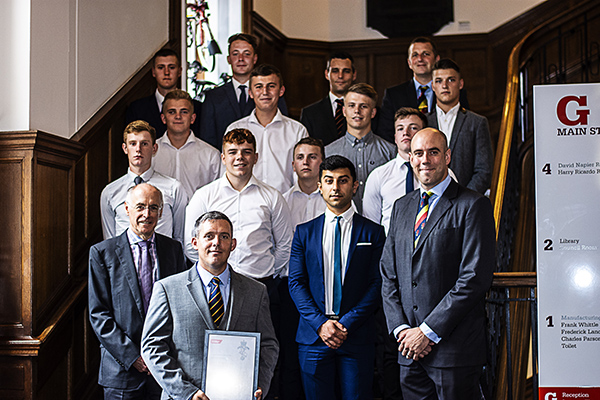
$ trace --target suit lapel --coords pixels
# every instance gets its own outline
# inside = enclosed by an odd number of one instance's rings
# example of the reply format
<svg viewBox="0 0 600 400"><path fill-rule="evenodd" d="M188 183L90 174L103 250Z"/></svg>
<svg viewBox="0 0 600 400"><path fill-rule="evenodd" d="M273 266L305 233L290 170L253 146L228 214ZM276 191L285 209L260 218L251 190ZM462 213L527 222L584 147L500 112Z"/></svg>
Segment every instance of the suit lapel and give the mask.
<svg viewBox="0 0 600 400"><path fill-rule="evenodd" d="M324 117L323 121L327 121L328 128L334 137L336 138L338 137L337 133L337 129L335 121L335 117L332 117L334 111L330 102L329 95L322 100L322 109L324 112L323 118Z"/></svg>
<svg viewBox="0 0 600 400"><path fill-rule="evenodd" d="M240 112L238 98L237 98L234 86L232 82L228 82L225 87L227 96L231 104L232 110L233 108L236 118L237 119L243 118Z"/></svg>
<svg viewBox="0 0 600 400"><path fill-rule="evenodd" d="M458 112L455 123L453 128L450 142L449 147L451 150L451 154L455 150L456 144L466 118L466 111L461 107Z"/></svg>
<svg viewBox="0 0 600 400"><path fill-rule="evenodd" d="M211 316L203 285L201 280L196 269L196 264L188 271L188 279L187 288L203 319L206 325L210 329L216 329L213 321Z"/></svg>
<svg viewBox="0 0 600 400"><path fill-rule="evenodd" d="M165 243L159 235L155 234L156 251L158 260L157 259L158 266L157 264L158 270L158 280L173 274L172 269L173 265L167 261L167 250L165 247Z"/></svg>
<svg viewBox="0 0 600 400"><path fill-rule="evenodd" d="M446 191L442 195L428 219L422 232L417 246L415 249L415 253L421 248L426 241L429 235L440 220L453 205L452 200L456 196L457 186L452 179Z"/></svg>
<svg viewBox="0 0 600 400"><path fill-rule="evenodd" d="M223 320L226 322L224 330L230 330L236 324L237 320L243 311L243 306L246 296L246 289L237 273L235 273L230 267L230 290L228 304Z"/></svg>
<svg viewBox="0 0 600 400"><path fill-rule="evenodd" d="M409 82L407 89L408 93L408 99L409 97L411 103L410 106L414 108L418 108L418 99L417 94L414 83L414 78L412 78Z"/></svg>
<svg viewBox="0 0 600 400"><path fill-rule="evenodd" d="M352 257L355 249L358 242L358 239L362 231L364 224L364 220L356 212L353 217L353 221L350 246L348 256L347 258L346 273L347 274L350 266Z"/></svg>
<svg viewBox="0 0 600 400"><path fill-rule="evenodd" d="M115 252L118 258L129 287L133 295L136 305L141 316L144 317L143 304L137 274L128 239L127 238L127 230L124 233L120 235L116 245Z"/></svg>
<svg viewBox="0 0 600 400"><path fill-rule="evenodd" d="M310 249L316 249L317 264L315 268L307 268L309 274L315 274L315 280L319 282L324 282L324 272L323 249L323 232L325 220L325 214L323 214L312 222L317 225L313 229L309 229L310 232L315 232L315 234L310 236L308 245ZM324 307L325 295L324 283L321 287L321 291L315 299L317 301Z"/></svg>

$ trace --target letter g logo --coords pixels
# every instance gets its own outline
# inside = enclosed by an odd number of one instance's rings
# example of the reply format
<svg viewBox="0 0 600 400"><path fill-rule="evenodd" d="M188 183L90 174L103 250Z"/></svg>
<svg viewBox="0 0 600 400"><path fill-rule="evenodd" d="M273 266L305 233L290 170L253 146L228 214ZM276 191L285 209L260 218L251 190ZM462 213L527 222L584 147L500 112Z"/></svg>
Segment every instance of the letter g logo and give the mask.
<svg viewBox="0 0 600 400"><path fill-rule="evenodd" d="M579 96L570 95L564 97L560 99L557 105L557 116L561 123L568 126L572 126L580 124L587 125L588 121L588 117L590 113L590 109L577 109L575 114L579 117L573 121L567 117L566 110L568 103L572 102L576 102L580 106L587 106L587 97L585 96L577 97Z"/></svg>
<svg viewBox="0 0 600 400"><path fill-rule="evenodd" d="M557 393L549 392L544 396L544 400L555 400L557 399L556 394Z"/></svg>

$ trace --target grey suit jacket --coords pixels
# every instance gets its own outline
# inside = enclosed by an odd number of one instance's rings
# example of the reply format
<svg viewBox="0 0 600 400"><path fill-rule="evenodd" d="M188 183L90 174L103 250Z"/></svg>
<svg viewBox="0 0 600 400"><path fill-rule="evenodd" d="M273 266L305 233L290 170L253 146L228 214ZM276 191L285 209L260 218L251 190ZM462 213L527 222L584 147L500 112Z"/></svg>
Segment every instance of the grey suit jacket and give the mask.
<svg viewBox="0 0 600 400"><path fill-rule="evenodd" d="M397 200L392 213L390 228L381 260L383 306L390 332L402 324L416 327L424 322L442 339L420 362L436 367L449 367L483 365L486 359L486 343L484 297L491 284L495 263L495 231L491 203L487 198L452 181L429 216L416 248L413 243L415 221L421 192L416 190ZM405 366L412 361L400 356L398 361Z"/></svg>
<svg viewBox="0 0 600 400"><path fill-rule="evenodd" d="M205 329L216 329L212 320L201 280L194 265L190 270L160 281L155 284L142 336L142 356L152 374L163 389L162 399L188 399L201 387ZM231 275L230 294L221 329L235 331L261 332L261 340L258 385L262 388L264 397L268 391L278 355L278 344L270 317L269 302L266 287L261 283L236 273L230 269Z"/></svg>
<svg viewBox="0 0 600 400"><path fill-rule="evenodd" d="M460 107L451 135L449 146L451 153L451 161L449 166L455 174L460 184L480 193L484 193L491 185L494 160L488 121L485 117ZM435 110L427 115L429 126L437 129L439 127Z"/></svg>
<svg viewBox="0 0 600 400"><path fill-rule="evenodd" d="M132 365L141 354L141 338L144 316L141 293L126 231L119 236L106 240L91 247L89 259L89 282L88 286L89 306L89 316L92 328L100 341L101 349L101 359L98 383L103 386L114 388L134 388L139 386L146 376L135 369ZM182 271L186 268L181 244L177 241L157 233L155 239L158 262L158 277L163 278Z"/></svg>

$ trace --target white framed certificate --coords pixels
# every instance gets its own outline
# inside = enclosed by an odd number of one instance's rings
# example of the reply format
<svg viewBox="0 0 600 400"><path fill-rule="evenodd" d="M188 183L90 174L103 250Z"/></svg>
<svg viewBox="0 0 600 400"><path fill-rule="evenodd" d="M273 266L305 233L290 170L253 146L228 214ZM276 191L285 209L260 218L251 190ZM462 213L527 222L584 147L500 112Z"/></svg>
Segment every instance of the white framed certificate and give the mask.
<svg viewBox="0 0 600 400"><path fill-rule="evenodd" d="M260 347L260 333L214 330L206 330L205 335L204 358L201 390L212 400L254 400L254 394L258 387L258 379Z"/></svg>

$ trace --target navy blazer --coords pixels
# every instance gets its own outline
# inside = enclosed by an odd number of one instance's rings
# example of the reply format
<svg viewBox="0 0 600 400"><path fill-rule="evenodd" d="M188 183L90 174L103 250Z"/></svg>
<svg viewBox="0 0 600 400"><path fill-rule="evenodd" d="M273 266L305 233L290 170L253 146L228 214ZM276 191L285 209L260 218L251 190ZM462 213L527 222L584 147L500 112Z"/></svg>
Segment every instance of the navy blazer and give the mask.
<svg viewBox="0 0 600 400"><path fill-rule="evenodd" d="M378 130L378 135L394 144L394 116L396 111L402 107L407 107L418 108L418 99L413 79L398 85L385 89L382 105ZM468 101L466 89L460 90L460 103L463 108L470 109ZM434 93L432 104L435 109L436 98Z"/></svg>
<svg viewBox="0 0 600 400"><path fill-rule="evenodd" d="M206 92L202 105L202 119L200 129L200 138L219 150L222 150L222 139L228 126L232 123L240 119L249 115L255 107L254 101L248 95L248 100L245 108L242 113L239 107L238 99L236 95L233 83L230 81ZM284 97L279 97L278 106L281 112L287 116L288 112Z"/></svg>
<svg viewBox="0 0 600 400"><path fill-rule="evenodd" d="M119 236L100 242L90 248L88 285L89 307L89 316L92 328L100 341L101 358L98 382L101 386L115 388L135 388L148 376L139 372L132 365L141 356L141 337L144 320L143 304L137 275L126 231ZM182 271L186 268L181 243L163 235L155 234L156 251L158 258L158 278L160 279Z"/></svg>
<svg viewBox="0 0 600 400"><path fill-rule="evenodd" d="M345 343L364 344L374 341L376 336L374 314L381 302L380 295L381 276L379 270L379 263L385 240L385 235L383 227L356 213L353 217L353 224L345 277L343 283L339 322L348 329L348 337ZM291 296L301 316L295 341L301 344L311 345L320 339L317 331L328 319L325 315L325 305L322 240L325 215L322 215L306 223L297 226L293 240L289 268L289 287Z"/></svg>
<svg viewBox="0 0 600 400"><path fill-rule="evenodd" d="M388 236L381 259L383 307L390 333L403 323L415 328L424 322L441 338L440 342L432 347L432 351L418 362L439 368L483 365L486 360L486 319L484 297L491 285L495 263L495 231L493 213L489 199L452 181L429 216L415 249L413 242L415 221L420 201L420 191L416 190L398 199L393 208ZM406 365L412 362L399 354L399 364Z"/></svg>
<svg viewBox="0 0 600 400"><path fill-rule="evenodd" d="M151 126L155 128L157 138L161 137L166 131L166 124L162 123L161 114L155 96L155 91L150 96L139 99L130 104L126 111L126 125L136 120L142 120L148 122ZM194 112L196 116L195 122L192 124L191 129L197 137L200 137L201 104L198 100L193 100L194 108Z"/></svg>

